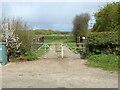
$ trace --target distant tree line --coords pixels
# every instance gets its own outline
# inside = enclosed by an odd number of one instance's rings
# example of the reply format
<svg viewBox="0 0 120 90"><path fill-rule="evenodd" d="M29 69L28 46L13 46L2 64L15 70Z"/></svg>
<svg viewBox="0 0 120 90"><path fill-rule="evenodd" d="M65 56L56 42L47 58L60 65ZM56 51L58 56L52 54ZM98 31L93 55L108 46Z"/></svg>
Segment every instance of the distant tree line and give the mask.
<svg viewBox="0 0 120 90"><path fill-rule="evenodd" d="M36 34L34 35L48 35L61 34L71 34L71 32L67 32L57 31L52 30L48 29L50 30L36 29L38 30L34 30L32 31Z"/></svg>

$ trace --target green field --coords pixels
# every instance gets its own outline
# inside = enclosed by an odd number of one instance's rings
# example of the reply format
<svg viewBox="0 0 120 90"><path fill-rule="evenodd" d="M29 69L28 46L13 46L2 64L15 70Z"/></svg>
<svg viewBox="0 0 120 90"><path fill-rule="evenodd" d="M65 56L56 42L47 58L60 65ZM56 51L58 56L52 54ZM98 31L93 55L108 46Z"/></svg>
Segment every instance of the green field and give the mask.
<svg viewBox="0 0 120 90"><path fill-rule="evenodd" d="M74 39L73 38L72 36L45 36L44 35L45 39L44 43L50 43L55 42L59 42L63 43L70 42Z"/></svg>

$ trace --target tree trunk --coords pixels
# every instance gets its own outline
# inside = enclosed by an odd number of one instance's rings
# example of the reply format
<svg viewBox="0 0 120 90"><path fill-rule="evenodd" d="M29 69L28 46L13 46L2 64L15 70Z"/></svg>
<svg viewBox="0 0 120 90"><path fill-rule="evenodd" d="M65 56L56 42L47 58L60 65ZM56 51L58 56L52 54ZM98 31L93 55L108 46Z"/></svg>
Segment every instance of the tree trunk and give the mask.
<svg viewBox="0 0 120 90"><path fill-rule="evenodd" d="M76 39L76 46L79 47L80 40L80 36L77 36Z"/></svg>

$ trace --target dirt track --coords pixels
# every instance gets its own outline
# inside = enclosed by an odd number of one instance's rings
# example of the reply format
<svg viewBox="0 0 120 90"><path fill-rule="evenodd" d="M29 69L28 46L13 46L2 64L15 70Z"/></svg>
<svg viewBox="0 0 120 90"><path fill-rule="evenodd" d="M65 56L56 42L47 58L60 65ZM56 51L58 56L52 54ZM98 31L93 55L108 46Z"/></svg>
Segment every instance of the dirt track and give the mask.
<svg viewBox="0 0 120 90"><path fill-rule="evenodd" d="M70 88L118 88L118 77L117 73L112 73L99 69L87 67L85 64L86 60L83 60L79 59L79 55L76 55L66 47L65 46L64 53L65 55L63 59L57 57L61 57L55 52L55 48L52 46L46 56L45 56L41 59L36 61L32 61L15 63L10 63L2 67L2 75L3 81L2 79L3 88L57 88L61 87ZM43 58L46 57L46 59Z"/></svg>

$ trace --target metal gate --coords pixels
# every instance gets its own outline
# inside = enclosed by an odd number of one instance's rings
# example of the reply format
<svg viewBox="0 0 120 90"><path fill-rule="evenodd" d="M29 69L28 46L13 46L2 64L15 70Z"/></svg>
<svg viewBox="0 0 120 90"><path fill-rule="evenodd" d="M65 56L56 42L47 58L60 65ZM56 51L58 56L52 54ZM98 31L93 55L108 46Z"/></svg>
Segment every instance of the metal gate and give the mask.
<svg viewBox="0 0 120 90"><path fill-rule="evenodd" d="M86 52L86 44L84 43L65 43L64 46L65 44L64 51L64 56L65 58L78 59L82 58L84 52L85 54Z"/></svg>
<svg viewBox="0 0 120 90"><path fill-rule="evenodd" d="M44 52L44 55L43 55L38 58L42 58L46 59L46 58L50 59L51 57L51 59L56 58L63 58L62 54L63 56L63 52L62 48L63 50L62 43L45 43L39 48L37 49L40 50Z"/></svg>
<svg viewBox="0 0 120 90"><path fill-rule="evenodd" d="M55 59L59 58L63 59L67 58L65 59L80 59L81 57L81 53L85 51L86 49L86 47L84 43L79 43L79 47L76 46L76 43L45 43L38 49L44 52L44 55L43 55L38 58L41 58L48 59L46 58L50 59L54 59L55 57Z"/></svg>

